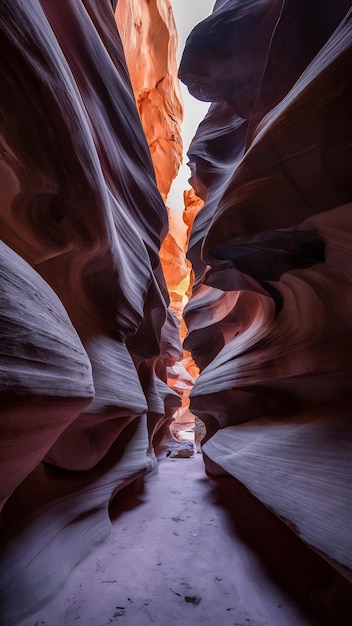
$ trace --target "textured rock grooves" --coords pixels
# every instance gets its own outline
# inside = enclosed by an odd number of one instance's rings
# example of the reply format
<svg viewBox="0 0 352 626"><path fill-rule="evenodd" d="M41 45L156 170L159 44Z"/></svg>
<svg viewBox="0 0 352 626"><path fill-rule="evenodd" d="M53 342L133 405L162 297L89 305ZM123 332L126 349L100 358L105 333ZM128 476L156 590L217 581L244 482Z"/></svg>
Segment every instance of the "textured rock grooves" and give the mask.
<svg viewBox="0 0 352 626"><path fill-rule="evenodd" d="M352 557L352 512L351 383L352 355L351 297L352 189L351 184L352 26L350 1L307 3L295 0L247 1L217 1L212 15L194 28L187 41L179 74L195 97L212 103L189 149L193 186L206 202L195 220L188 252L196 276L193 294L184 314L189 331L185 342L201 371L191 394L191 410L206 423L207 434L203 449L207 473L227 486L228 506L238 493L238 480L332 566L351 581ZM323 593L327 607L342 578L332 573ZM352 611L346 607L343 624L350 621ZM275 550L268 531L266 541ZM307 583L306 595L313 591Z"/></svg>
<svg viewBox="0 0 352 626"><path fill-rule="evenodd" d="M153 444L161 439L181 398L167 386L167 370L182 354L177 320L167 307L169 299L158 253L167 231L168 213L158 190L149 151L138 114L110 1L68 0L56 4L48 0L2 1L0 9L2 63L1 68L2 99L1 186L3 192L0 220L1 237L1 360L0 379L2 447L0 459L2 509L1 624L13 623L55 594L75 566L110 533L109 507L120 489L156 465Z"/></svg>
<svg viewBox="0 0 352 626"><path fill-rule="evenodd" d="M148 143L155 172L157 185L162 197L166 201L168 193L182 161L182 140L180 127L183 119L183 110L176 63L176 52L178 39L170 0L152 0L148 2L144 0L119 0L116 8L115 15L122 42L134 94L143 129ZM160 259L170 299L169 308L176 317L180 325L180 337L182 342L187 332L182 315L185 304L190 296L192 282L191 263L187 259L185 254L191 227L196 213L203 202L191 190L185 193L185 207L183 219L175 212L168 211L168 231L160 246ZM194 422L194 417L189 414L189 395L198 371L189 353L184 351L181 358L168 371L168 384L182 398L182 404L175 414L175 423Z"/></svg>
<svg viewBox="0 0 352 626"><path fill-rule="evenodd" d="M1 502L0 623L15 624L54 596L78 563L110 534L110 512L119 503L121 490L157 466L155 454L181 401L179 390L188 385L185 370L174 384L183 354L178 336L182 296L177 285L190 279L190 269L172 232L167 240L168 214L164 201L181 156L179 125L182 114L173 58L176 35L169 1L120 1L116 17L131 56L145 44L144 63L129 74L115 20L116 2L89 0L3 0L0 4L1 94L0 329ZM193 30L185 49L179 74L196 97L212 102L189 151L194 190L205 202L192 227L188 256L196 281L184 316L189 330L184 345L202 371L192 393L192 410L207 426L203 449L207 473L216 480L227 507L243 514L242 526L302 599L320 607L320 622L348 624L352 615L348 601L352 566L351 525L351 372L352 368L351 289L351 62L352 24L350 2L287 0L217 0L213 14ZM172 306L159 256L163 240L165 275L168 253L177 254L178 280L171 281ZM185 217L188 228L199 206L192 193L187 195Z"/></svg>

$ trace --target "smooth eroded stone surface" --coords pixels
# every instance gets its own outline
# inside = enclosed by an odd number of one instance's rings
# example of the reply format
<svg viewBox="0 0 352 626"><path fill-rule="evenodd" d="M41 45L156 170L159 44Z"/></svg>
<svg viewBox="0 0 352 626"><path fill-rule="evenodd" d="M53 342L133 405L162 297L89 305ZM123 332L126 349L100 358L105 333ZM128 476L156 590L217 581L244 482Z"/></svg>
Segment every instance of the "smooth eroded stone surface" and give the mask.
<svg viewBox="0 0 352 626"><path fill-rule="evenodd" d="M207 426L204 447L209 474L214 462L245 485L334 566L350 578L352 550L347 531L351 514L349 500L351 439L352 307L352 246L351 127L349 119L352 102L352 26L350 4L342 0L336 4L295 2L218 0L211 15L194 29L187 40L179 74L193 95L212 102L208 113L199 127L189 152L193 186L206 202L194 221L188 255L196 274L193 292L184 314L189 331L184 344L201 370L191 394L191 409Z"/></svg>
<svg viewBox="0 0 352 626"><path fill-rule="evenodd" d="M274 27L281 10L282 0L235 0L231 2L219 3L215 5L213 14L193 29L187 41L180 69L180 78L186 83L191 94L198 99L213 102L229 102L242 118L249 119L266 61L266 53Z"/></svg>
<svg viewBox="0 0 352 626"><path fill-rule="evenodd" d="M15 624L27 613L31 613L56 593L57 589L65 583L73 568L109 534L111 525L108 508L117 492L144 472L155 467L155 458L146 454L148 439L146 416L142 416L129 425L122 433L103 460L90 472L64 472L41 462L18 488L9 502L11 506L3 510L3 523L1 571L1 594L0 617L2 623ZM24 515L24 502L27 506Z"/></svg>
<svg viewBox="0 0 352 626"><path fill-rule="evenodd" d="M351 486L352 476L352 463L350 445L351 428L348 420L341 420L338 415L331 415L329 420L294 419L290 421L258 420L246 424L220 429L203 447L204 454L212 458L222 458L221 466L240 481L282 519L307 543L335 565L344 573L352 568L352 541L350 529L350 521L352 514ZM336 447L340 450L337 456Z"/></svg>
<svg viewBox="0 0 352 626"><path fill-rule="evenodd" d="M168 228L168 213L157 187L149 149L140 120L115 19L113 3L108 0L65 0L59 4L44 0L2 2L0 10L1 83L0 182L3 192L0 203L0 235L2 240L1 301L1 429L3 444L2 498L8 498L2 512L1 527L4 549L0 573L1 621L9 625L32 612L62 585L72 569L109 531L109 505L124 486L156 465L155 451L181 401L179 395L167 387L167 369L182 355L176 319L168 309L169 297L159 257L159 250Z"/></svg>
<svg viewBox="0 0 352 626"><path fill-rule="evenodd" d="M90 362L79 338L72 325L62 304L47 283L20 257L0 241L0 342L1 346L0 389L1 441L0 472L2 477L0 492L1 506L21 482L39 463L51 445L89 403L94 395L94 389Z"/></svg>
<svg viewBox="0 0 352 626"><path fill-rule="evenodd" d="M182 101L177 74L176 53L178 38L170 0L118 0L115 15L124 48L127 63L138 110L151 153L158 187L165 201L171 185L182 161L182 140L180 127L183 115Z"/></svg>

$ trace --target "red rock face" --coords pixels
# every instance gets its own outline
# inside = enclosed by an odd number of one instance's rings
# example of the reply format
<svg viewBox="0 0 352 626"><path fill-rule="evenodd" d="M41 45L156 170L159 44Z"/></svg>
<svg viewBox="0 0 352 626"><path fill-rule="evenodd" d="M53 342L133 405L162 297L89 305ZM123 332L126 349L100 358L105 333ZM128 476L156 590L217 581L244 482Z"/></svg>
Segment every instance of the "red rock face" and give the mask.
<svg viewBox="0 0 352 626"><path fill-rule="evenodd" d="M189 150L193 187L206 201L193 226L188 255L195 273L195 286L184 316L189 329L185 344L202 371L191 395L191 410L207 424L207 441L203 447L209 473L214 472L214 463L239 480L315 549L349 578L352 570L352 548L350 531L351 425L350 417L352 356L351 291L352 210L350 113L352 102L350 67L352 62L350 2L310 2L235 2L217 2L212 15L194 29L187 42L180 70L181 78L196 97L213 102Z"/></svg>
<svg viewBox="0 0 352 626"><path fill-rule="evenodd" d="M12 1L1 3L1 120L1 186L4 191L0 210L1 254L1 374L0 378L2 446L1 456L1 496L3 504L1 533L4 543L0 582L2 622L11 623L34 609L61 585L77 562L109 533L108 506L122 487L155 465L153 440L166 426L180 403L179 395L167 386L167 368L182 355L175 316L167 309L169 299L158 252L167 231L168 215L156 184L150 154L137 111L111 3L91 0L53 3L48 0Z"/></svg>

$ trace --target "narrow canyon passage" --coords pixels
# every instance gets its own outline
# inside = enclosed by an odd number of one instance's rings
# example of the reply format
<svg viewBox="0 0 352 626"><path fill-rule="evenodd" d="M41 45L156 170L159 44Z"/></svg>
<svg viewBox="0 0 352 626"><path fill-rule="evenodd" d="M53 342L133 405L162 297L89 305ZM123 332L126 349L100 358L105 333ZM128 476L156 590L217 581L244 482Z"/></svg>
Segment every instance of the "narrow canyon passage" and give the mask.
<svg viewBox="0 0 352 626"><path fill-rule="evenodd" d="M312 626L316 623L310 620L295 602L274 582L254 552L241 541L234 531L226 512L218 505L212 482L205 476L202 455L197 453L193 458L183 459L162 458L158 470L147 476L143 493L129 498L129 507L113 521L111 536L86 559L73 573L60 593L45 608L19 624L19 626L71 626L78 623L84 626L136 626L178 624L184 626L203 624L227 626Z"/></svg>
<svg viewBox="0 0 352 626"><path fill-rule="evenodd" d="M0 101L0 555L0 626L127 626L208 624L215 626L349 626L352 622L352 418L352 122L352 9L350 0L190 0L1 0L0 5L1 92ZM175 449L180 431L193 429L199 452L202 429L202 454L176 459L164 446ZM184 166L189 187L178 176Z"/></svg>

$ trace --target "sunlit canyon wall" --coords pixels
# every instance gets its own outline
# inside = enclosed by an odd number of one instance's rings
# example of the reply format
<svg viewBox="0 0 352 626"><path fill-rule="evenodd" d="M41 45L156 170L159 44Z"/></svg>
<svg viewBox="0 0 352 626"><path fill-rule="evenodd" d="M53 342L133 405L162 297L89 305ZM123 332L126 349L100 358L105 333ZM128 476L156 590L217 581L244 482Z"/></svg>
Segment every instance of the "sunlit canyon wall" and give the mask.
<svg viewBox="0 0 352 626"><path fill-rule="evenodd" d="M124 49L129 72L139 114L149 147L156 175L157 186L166 204L169 190L182 162L182 144L181 127L183 115L182 104L176 61L176 52L178 39L170 0L119 0L115 14ZM169 228L160 250L160 258L170 298L170 310L174 313L180 324L180 338L182 342L187 331L183 316L183 310L192 290L193 276L191 262L185 257L190 232L195 216L203 205L203 201L195 194L193 188L184 192L184 212L168 210L169 220ZM195 418L189 413L189 394L198 374L198 369L188 351L184 351L181 358L168 370L168 384L182 397L182 404L174 415L175 423L190 422Z"/></svg>
<svg viewBox="0 0 352 626"><path fill-rule="evenodd" d="M71 0L55 3L48 0L10 1L1 2L1 199L0 226L1 238L0 311L1 355L0 380L1 408L1 532L2 550L0 587L1 623L12 624L55 593L77 563L110 533L109 507L122 488L156 466L155 450L181 401L179 395L167 386L167 371L182 355L177 317L168 309L169 297L158 253L168 228L168 214L157 186L149 149L139 117L111 1ZM159 82L154 91L167 104L169 85L161 94ZM163 26L163 43L176 36ZM172 129L177 163L179 152L176 131ZM170 161L171 178L178 166ZM162 141L154 150L164 150ZM163 172L161 187L166 194Z"/></svg>
<svg viewBox="0 0 352 626"><path fill-rule="evenodd" d="M156 176L157 185L165 203L173 180L176 176L182 161L182 146L181 128L183 112L176 60L176 52L178 39L170 0L119 0L115 13L138 110L149 147ZM180 324L180 338L183 339L186 333L182 312L191 290L191 264L186 258L187 228L180 211L172 213L168 208L169 228L160 250L160 258L170 298L170 310L174 313ZM188 414L189 394L194 381L193 375L195 366L188 354L184 354L168 371L168 384L182 396L182 404L174 416L179 420L184 413Z"/></svg>
<svg viewBox="0 0 352 626"><path fill-rule="evenodd" d="M300 536L301 540L351 580L352 556L352 465L351 384L352 362L352 198L351 107L352 27L350 2L256 1L218 0L211 16L194 28L187 41L179 74L195 98L213 102L189 150L193 188L206 201L193 226L188 254L195 273L195 286L184 316L190 331L185 342L201 371L191 395L191 410L207 424L207 439L203 447L207 471L212 477L233 476Z"/></svg>

